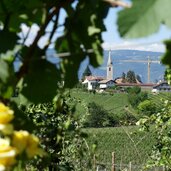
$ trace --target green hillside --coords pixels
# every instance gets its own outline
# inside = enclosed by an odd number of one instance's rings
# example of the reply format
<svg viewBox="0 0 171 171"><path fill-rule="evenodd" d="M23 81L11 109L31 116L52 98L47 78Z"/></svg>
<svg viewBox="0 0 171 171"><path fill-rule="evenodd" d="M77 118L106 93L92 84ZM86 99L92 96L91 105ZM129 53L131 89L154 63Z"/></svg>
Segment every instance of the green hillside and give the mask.
<svg viewBox="0 0 171 171"><path fill-rule="evenodd" d="M149 98L157 105L161 105L161 100L170 100L171 98L171 93L165 92L164 92L157 94L153 94L149 93Z"/></svg>
<svg viewBox="0 0 171 171"><path fill-rule="evenodd" d="M114 152L116 160L115 160L117 165L128 165L131 161L132 165L140 166L146 163L149 158L152 148L155 143L155 136L153 133L141 132L139 131L139 127L135 126L120 126L122 127L100 128L87 128L83 130L89 135L87 140L88 144L92 144L97 141L96 162L100 164L104 164L108 169L111 168L112 152ZM116 93L112 95L110 94L101 94L84 92L76 90L71 91L71 96L75 97L83 101L87 104L91 102L94 102L103 107L107 110L111 112L115 116L123 115L128 111L132 114L136 116L134 109L130 107L127 94L121 93ZM166 99L164 100L170 99L171 95L167 93L161 93L156 95L149 93L149 98L157 105L161 105L160 99ZM78 112L83 109L78 105Z"/></svg>
<svg viewBox="0 0 171 171"><path fill-rule="evenodd" d="M112 95L110 94L101 93L103 94L94 93L96 94L81 91L77 90L72 90L71 92L71 96L75 97L82 100L83 101L88 104L89 103L94 102L101 106L102 106L108 111L115 114L122 113L125 111L124 108L129 105L127 97L127 94L121 93L116 93Z"/></svg>
<svg viewBox="0 0 171 171"><path fill-rule="evenodd" d="M97 159L97 163L104 164L104 165L109 167L111 164L112 152L115 152L115 160L117 165L122 164L122 165L127 164L130 162L134 165L141 165L145 163L149 157L153 144L154 146L155 140L155 136L151 133L144 132L140 132L138 127L134 126L131 126L127 127L119 127L111 128L85 129L83 130L89 134L89 138L87 140L89 144L92 144L93 142L97 142L97 149L96 153Z"/></svg>

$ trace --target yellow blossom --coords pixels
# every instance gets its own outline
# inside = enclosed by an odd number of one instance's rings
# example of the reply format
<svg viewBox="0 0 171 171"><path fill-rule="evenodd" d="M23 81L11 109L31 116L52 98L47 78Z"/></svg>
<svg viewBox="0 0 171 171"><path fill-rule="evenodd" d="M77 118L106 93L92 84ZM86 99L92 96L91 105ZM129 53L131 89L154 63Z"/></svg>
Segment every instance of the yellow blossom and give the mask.
<svg viewBox="0 0 171 171"><path fill-rule="evenodd" d="M28 158L31 158L35 156L36 155L43 155L43 150L38 147L39 143L39 139L34 135L30 134L26 131L22 131L23 130L19 131L15 131L14 134L12 143L14 147L16 147L19 153L22 153L25 149Z"/></svg>
<svg viewBox="0 0 171 171"><path fill-rule="evenodd" d="M13 119L14 115L13 116L14 112L11 110L10 109L10 108L6 106L2 103L0 103L0 124L7 124L8 123Z"/></svg>
<svg viewBox="0 0 171 171"><path fill-rule="evenodd" d="M28 138L29 134L27 131L20 130L22 131L15 131L13 135L13 139L12 142L13 146L17 148L18 152L21 153L24 151L27 146L28 142Z"/></svg>
<svg viewBox="0 0 171 171"><path fill-rule="evenodd" d="M35 136L34 135L30 135L28 138L28 145L26 149L26 153L29 159L30 158L31 158L35 156L36 155L40 155L44 152L38 147L39 143L39 139Z"/></svg>
<svg viewBox="0 0 171 171"><path fill-rule="evenodd" d="M10 146L10 144L9 140L5 139L2 139L1 137L0 142L0 163L1 169L4 165L4 167L8 167L15 164L16 162L15 158L17 153L16 154L16 150L15 148Z"/></svg>
<svg viewBox="0 0 171 171"><path fill-rule="evenodd" d="M13 132L13 125L11 124L0 124L0 131L5 134L8 135L12 134Z"/></svg>

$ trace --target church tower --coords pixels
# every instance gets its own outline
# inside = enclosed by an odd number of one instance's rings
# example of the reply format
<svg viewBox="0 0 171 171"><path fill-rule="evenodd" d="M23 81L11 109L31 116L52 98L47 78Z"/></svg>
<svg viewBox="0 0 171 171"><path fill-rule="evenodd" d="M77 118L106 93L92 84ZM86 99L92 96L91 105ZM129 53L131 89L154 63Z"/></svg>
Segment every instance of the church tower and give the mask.
<svg viewBox="0 0 171 171"><path fill-rule="evenodd" d="M107 79L109 80L113 80L113 64L111 58L111 50L109 50L109 53L107 65Z"/></svg>

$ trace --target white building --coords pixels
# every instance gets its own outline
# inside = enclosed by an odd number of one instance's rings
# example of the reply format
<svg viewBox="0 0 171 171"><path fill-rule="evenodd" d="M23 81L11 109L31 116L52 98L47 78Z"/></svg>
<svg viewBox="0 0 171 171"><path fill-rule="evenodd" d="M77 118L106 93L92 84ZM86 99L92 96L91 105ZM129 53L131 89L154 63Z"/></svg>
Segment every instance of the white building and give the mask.
<svg viewBox="0 0 171 171"><path fill-rule="evenodd" d="M103 80L105 79L103 77L95 76L86 76L84 82L83 80L82 84L87 84L87 89L89 90L93 90L97 88L98 87L98 83Z"/></svg>
<svg viewBox="0 0 171 171"><path fill-rule="evenodd" d="M155 86L153 87L152 92L171 92L171 87L166 81L162 81L164 82L161 82Z"/></svg>
<svg viewBox="0 0 171 171"><path fill-rule="evenodd" d="M101 80L103 81L99 81L99 87L100 89L104 89L114 86L115 84L113 80Z"/></svg>

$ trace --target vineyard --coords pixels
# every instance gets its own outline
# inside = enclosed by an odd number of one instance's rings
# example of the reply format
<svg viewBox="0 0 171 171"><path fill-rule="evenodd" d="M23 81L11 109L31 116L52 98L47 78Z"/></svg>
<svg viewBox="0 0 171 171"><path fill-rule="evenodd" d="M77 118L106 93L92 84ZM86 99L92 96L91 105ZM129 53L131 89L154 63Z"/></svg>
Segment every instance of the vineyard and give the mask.
<svg viewBox="0 0 171 171"><path fill-rule="evenodd" d="M75 97L82 100L87 104L91 102L94 102L101 106L103 106L106 110L116 114L117 113L122 114L124 110L124 107L129 105L127 97L127 94L123 93L108 94L102 93L104 94L100 94L96 93L96 94L80 91L78 93L78 90L72 90L71 92L71 96Z"/></svg>
<svg viewBox="0 0 171 171"><path fill-rule="evenodd" d="M156 139L155 134L151 132L143 132L139 131L139 126L124 126L120 125L120 127L91 128L87 128L83 129L89 135L87 140L88 144L97 143L97 149L95 155L96 164L103 166L109 170L111 167L112 154L114 151L115 157L115 162L116 166L120 166L124 165L128 167L131 162L132 167L139 167L143 168L151 154L152 148L155 143ZM115 115L123 115L125 111L125 106L129 106L129 111L135 112L133 108L130 107L127 97L127 94L123 93L113 94L114 95L108 94L96 94L84 92L79 92L71 91L71 95L82 100L87 104L94 101L96 103L102 106L107 110L112 112L114 116ZM154 94L148 93L148 98L154 102L158 106L162 106L161 100L169 100L171 94L165 93L161 93L156 95ZM81 110L80 106L78 109ZM136 113L133 115L137 115Z"/></svg>
<svg viewBox="0 0 171 171"><path fill-rule="evenodd" d="M97 142L97 147L96 156L97 160L100 164L109 165L111 164L111 160L112 152L116 153L115 154L115 160L116 164L129 164L130 162L135 165L140 165L145 164L145 163L149 157L153 145L154 145L155 141L155 137L156 136L151 133L140 132L138 127L134 126L130 126L128 127L106 128L102 128L94 129L96 128L87 129L83 130L90 136L87 140L89 144L91 144L95 142Z"/></svg>

